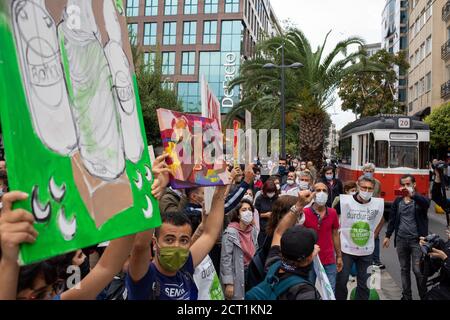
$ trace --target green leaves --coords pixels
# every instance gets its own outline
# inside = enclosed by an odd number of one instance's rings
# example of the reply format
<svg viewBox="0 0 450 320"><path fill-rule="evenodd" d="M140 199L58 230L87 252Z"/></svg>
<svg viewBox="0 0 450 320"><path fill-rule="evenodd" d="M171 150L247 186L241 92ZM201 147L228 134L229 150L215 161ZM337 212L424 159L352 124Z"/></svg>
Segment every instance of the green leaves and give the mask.
<svg viewBox="0 0 450 320"><path fill-rule="evenodd" d="M403 114L404 110L396 97L397 92L396 85L398 78L394 68L396 65L401 70L405 70L409 68L404 51L396 55L381 50L371 57L367 57L365 52L361 52L358 62L348 67L344 76L339 86L339 95L342 101L342 109L345 111L350 110L360 116L373 116L381 113L392 114Z"/></svg>
<svg viewBox="0 0 450 320"><path fill-rule="evenodd" d="M449 145L450 137L450 103L446 103L433 110L431 114L427 118L426 116L425 122L430 126L431 132L431 144L433 148L438 149L447 149Z"/></svg>

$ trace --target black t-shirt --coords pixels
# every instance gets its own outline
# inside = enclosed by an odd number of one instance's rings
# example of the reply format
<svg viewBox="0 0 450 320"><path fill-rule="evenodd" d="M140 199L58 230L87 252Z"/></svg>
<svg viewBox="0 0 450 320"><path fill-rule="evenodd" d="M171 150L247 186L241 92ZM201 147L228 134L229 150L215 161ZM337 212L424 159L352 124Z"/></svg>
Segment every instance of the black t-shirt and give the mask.
<svg viewBox="0 0 450 320"><path fill-rule="evenodd" d="M321 297L319 293L313 285L309 283L301 283L290 288L285 292L278 297L278 300L321 300ZM276 262L281 261L281 250L280 246L273 246L270 250L267 258L265 267L267 271L267 269ZM300 276L306 279L308 279L309 272L312 265L306 268L298 269L292 272L287 272L283 273L277 272L277 276L282 280L288 277L293 274Z"/></svg>

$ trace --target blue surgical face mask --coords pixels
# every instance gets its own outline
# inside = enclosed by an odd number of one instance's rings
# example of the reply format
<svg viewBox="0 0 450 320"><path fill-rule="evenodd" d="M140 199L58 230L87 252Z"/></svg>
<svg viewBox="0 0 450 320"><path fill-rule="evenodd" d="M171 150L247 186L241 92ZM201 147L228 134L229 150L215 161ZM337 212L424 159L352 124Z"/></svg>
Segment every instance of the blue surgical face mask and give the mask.
<svg viewBox="0 0 450 320"><path fill-rule="evenodd" d="M365 172L364 175L366 178L372 179L373 177L373 173L369 172Z"/></svg>
<svg viewBox="0 0 450 320"><path fill-rule="evenodd" d="M328 181L331 181L333 179L333 175L331 174L332 175L329 174L325 175L325 176Z"/></svg>

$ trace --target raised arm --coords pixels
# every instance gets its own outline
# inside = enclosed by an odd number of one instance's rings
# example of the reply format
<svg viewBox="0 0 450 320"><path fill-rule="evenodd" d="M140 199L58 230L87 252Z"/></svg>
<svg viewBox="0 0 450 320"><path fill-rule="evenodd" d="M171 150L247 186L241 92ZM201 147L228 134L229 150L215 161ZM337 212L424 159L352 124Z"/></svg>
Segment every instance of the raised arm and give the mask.
<svg viewBox="0 0 450 320"><path fill-rule="evenodd" d="M279 223L274 233L272 242L272 246L280 246L281 238L284 232L295 224L299 217L303 214L303 210L305 206L311 202L315 195L315 193L311 193L309 190L299 192L298 200L295 206L295 210L290 210L283 218Z"/></svg>
<svg viewBox="0 0 450 320"><path fill-rule="evenodd" d="M210 213L204 225L202 234L195 243L191 246L190 251L192 255L194 267L198 266L209 253L213 247L217 240L220 233L221 234L224 217L224 207L226 186L221 186L216 188L215 194L214 194Z"/></svg>
<svg viewBox="0 0 450 320"><path fill-rule="evenodd" d="M0 237L1 249L0 272L0 300L16 300L19 271L20 268L18 264L19 246L23 243L33 243L38 235L33 226L34 218L32 214L22 209L11 210L13 202L28 199L28 194L20 192L11 192L5 194L2 199L3 207L0 217Z"/></svg>
<svg viewBox="0 0 450 320"><path fill-rule="evenodd" d="M149 264L152 258L151 253L151 245L153 234L153 229L150 230L137 235L132 249L129 263L128 272L131 278L135 282L140 281L146 274L148 272Z"/></svg>

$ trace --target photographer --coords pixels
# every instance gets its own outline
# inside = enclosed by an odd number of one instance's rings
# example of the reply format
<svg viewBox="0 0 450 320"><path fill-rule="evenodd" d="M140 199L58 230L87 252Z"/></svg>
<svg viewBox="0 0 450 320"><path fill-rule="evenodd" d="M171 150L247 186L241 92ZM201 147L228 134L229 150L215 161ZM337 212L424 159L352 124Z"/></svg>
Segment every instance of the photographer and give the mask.
<svg viewBox="0 0 450 320"><path fill-rule="evenodd" d="M446 174L445 176L444 171L447 165L442 161L433 160L432 166L434 179L431 191L431 198L434 202L445 210L447 214L447 225L449 225L450 221L448 221L448 215L449 209L447 206L446 188L447 180Z"/></svg>
<svg viewBox="0 0 450 320"><path fill-rule="evenodd" d="M436 235L432 235L425 238L423 237L420 238L420 245L423 252L426 253L422 265L422 271L425 277L429 277L439 271L441 271L437 279L438 285L434 286L425 296L425 300L450 300L450 241L445 242ZM450 240L450 233L448 233L449 237Z"/></svg>
<svg viewBox="0 0 450 320"><path fill-rule="evenodd" d="M420 270L421 251L417 241L428 234L428 219L427 215L429 206L429 200L415 192L416 186L416 179L411 175L405 175L400 180L402 196L397 198L392 205L391 211L391 215L383 244L384 248L390 247L390 239L395 231L394 245L396 248L401 268L402 290L402 300L412 300L411 279L411 267L415 276L420 298L423 299L426 293L425 280Z"/></svg>

